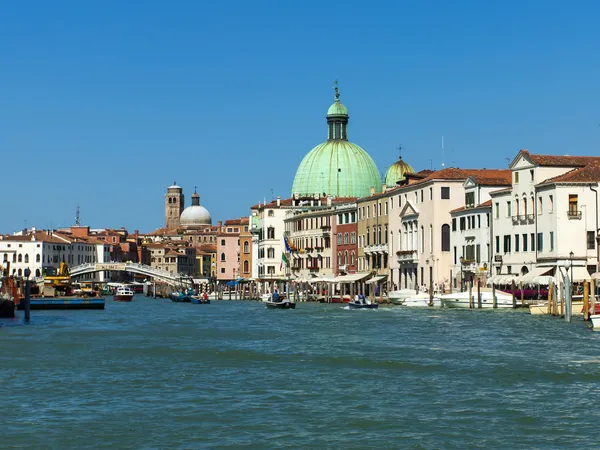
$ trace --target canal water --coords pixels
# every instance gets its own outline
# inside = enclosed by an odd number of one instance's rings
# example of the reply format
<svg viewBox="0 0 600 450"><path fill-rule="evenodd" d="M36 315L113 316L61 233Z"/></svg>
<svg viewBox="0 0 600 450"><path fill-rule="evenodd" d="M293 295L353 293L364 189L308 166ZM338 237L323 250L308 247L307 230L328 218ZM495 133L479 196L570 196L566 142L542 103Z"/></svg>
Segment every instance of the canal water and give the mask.
<svg viewBox="0 0 600 450"><path fill-rule="evenodd" d="M298 304L296 310L268 310L259 302L216 301L209 305L194 305L136 296L131 304L108 301L105 311L32 311L32 322L25 326L21 319L0 321L0 367L2 378L0 401L0 448L154 449L173 448L305 448L359 449L374 448L455 449L489 449L598 448L600 385L600 333L593 333L578 317L570 325L556 318L531 316L524 311L417 310L392 307L375 310L346 310L339 305Z"/></svg>

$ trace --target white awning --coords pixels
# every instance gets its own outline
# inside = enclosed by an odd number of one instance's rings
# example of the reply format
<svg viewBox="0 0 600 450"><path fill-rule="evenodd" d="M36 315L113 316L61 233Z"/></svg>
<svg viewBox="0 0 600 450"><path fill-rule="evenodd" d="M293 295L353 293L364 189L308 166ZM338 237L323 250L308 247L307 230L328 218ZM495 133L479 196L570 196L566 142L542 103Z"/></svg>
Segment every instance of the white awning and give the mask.
<svg viewBox="0 0 600 450"><path fill-rule="evenodd" d="M570 278L572 275L572 280L570 281L576 282L580 282L584 281L589 280L592 278L588 271L586 267L580 266L574 266L569 270L568 274Z"/></svg>
<svg viewBox="0 0 600 450"><path fill-rule="evenodd" d="M549 272L553 271L553 267L534 267L531 271L515 280L517 282L530 283L534 283L536 278L540 277L540 276L549 274Z"/></svg>
<svg viewBox="0 0 600 450"><path fill-rule="evenodd" d="M333 281L338 283L342 283L355 282L363 279L369 276L371 272L366 272L362 273L359 273L346 275L342 275L335 278Z"/></svg>
<svg viewBox="0 0 600 450"><path fill-rule="evenodd" d="M387 277L383 276L376 276L366 281L366 284L370 284L378 282Z"/></svg>
<svg viewBox="0 0 600 450"><path fill-rule="evenodd" d="M600 272L594 272L590 277L595 280L596 280L600 279Z"/></svg>
<svg viewBox="0 0 600 450"><path fill-rule="evenodd" d="M328 277L322 276L324 277L315 278L311 280L309 280L309 283L313 283L326 282L328 283L335 282L335 277L332 276Z"/></svg>

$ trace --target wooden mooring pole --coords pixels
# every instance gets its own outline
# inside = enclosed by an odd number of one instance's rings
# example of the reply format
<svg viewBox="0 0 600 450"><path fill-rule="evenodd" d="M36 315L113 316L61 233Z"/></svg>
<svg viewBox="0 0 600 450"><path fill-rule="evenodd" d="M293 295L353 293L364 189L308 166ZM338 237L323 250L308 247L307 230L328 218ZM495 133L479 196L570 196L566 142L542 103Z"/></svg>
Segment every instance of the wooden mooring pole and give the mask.
<svg viewBox="0 0 600 450"><path fill-rule="evenodd" d="M584 321L588 321L589 319L589 282L585 281L584 282L584 290L583 309Z"/></svg>
<svg viewBox="0 0 600 450"><path fill-rule="evenodd" d="M514 279L511 282L511 290L512 298L513 308L516 308L516 300L515 291L516 287Z"/></svg>

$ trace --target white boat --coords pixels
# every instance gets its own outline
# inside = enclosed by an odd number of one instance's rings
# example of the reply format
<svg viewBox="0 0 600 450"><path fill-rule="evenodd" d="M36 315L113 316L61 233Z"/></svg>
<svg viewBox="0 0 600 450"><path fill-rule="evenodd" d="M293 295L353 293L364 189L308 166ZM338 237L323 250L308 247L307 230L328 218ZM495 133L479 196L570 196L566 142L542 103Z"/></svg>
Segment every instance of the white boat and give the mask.
<svg viewBox="0 0 600 450"><path fill-rule="evenodd" d="M600 331L600 314L594 314L589 316L592 323L592 326L595 331Z"/></svg>
<svg viewBox="0 0 600 450"><path fill-rule="evenodd" d="M430 298L429 294L425 293L420 293L404 299L403 306L408 307L430 307ZM434 295L433 300L433 307L441 307L442 305L441 298L440 300L439 296Z"/></svg>
<svg viewBox="0 0 600 450"><path fill-rule="evenodd" d="M415 289L399 289L401 290L390 291L388 294L388 299L394 304L400 305L404 303L405 299L418 295Z"/></svg>
<svg viewBox="0 0 600 450"><path fill-rule="evenodd" d="M541 315L548 314L548 304L546 303L540 303L538 304L533 304L529 305L530 314L535 315Z"/></svg>
<svg viewBox="0 0 600 450"><path fill-rule="evenodd" d="M133 295L134 297L134 291L130 288L126 286L122 286L117 289L117 290L113 297L114 302L115 301L128 302L132 301Z"/></svg>
<svg viewBox="0 0 600 450"><path fill-rule="evenodd" d="M470 308L469 293L467 292L457 292L453 293L441 295L440 298L444 307L453 308ZM496 290L497 308L513 308L513 302L512 295ZM493 300L492 291L488 289L480 290L482 308L493 308ZM471 294L474 309L478 309L477 291L473 290Z"/></svg>

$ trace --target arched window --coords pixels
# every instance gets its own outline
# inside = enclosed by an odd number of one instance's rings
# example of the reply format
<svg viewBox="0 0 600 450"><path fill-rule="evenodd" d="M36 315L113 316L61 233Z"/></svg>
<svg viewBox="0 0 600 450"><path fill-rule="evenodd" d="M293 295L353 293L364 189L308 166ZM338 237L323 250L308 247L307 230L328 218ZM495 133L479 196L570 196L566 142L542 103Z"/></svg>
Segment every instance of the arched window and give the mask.
<svg viewBox="0 0 600 450"><path fill-rule="evenodd" d="M424 245L425 241L424 234L424 228L425 227L421 226L421 234L420 239L421 249L421 253L424 253L425 249Z"/></svg>
<svg viewBox="0 0 600 450"><path fill-rule="evenodd" d="M224 262L225 260L225 253L221 253L221 261Z"/></svg>
<svg viewBox="0 0 600 450"><path fill-rule="evenodd" d="M352 252L350 258L350 264L353 265L355 264L355 254L356 253Z"/></svg>
<svg viewBox="0 0 600 450"><path fill-rule="evenodd" d="M346 264L347 266L348 262L348 252L346 249L344 256L344 264Z"/></svg>
<svg viewBox="0 0 600 450"><path fill-rule="evenodd" d="M250 242L246 241L244 243L244 253L248 253L249 251L249 243Z"/></svg>
<svg viewBox="0 0 600 450"><path fill-rule="evenodd" d="M525 198L523 198L523 214L526 215L528 214L527 201L527 199Z"/></svg>
<svg viewBox="0 0 600 450"><path fill-rule="evenodd" d="M22 276L22 269L18 269L17 275L20 277Z"/></svg>
<svg viewBox="0 0 600 450"><path fill-rule="evenodd" d="M338 266L341 265L342 265L342 253L340 252L338 252Z"/></svg>
<svg viewBox="0 0 600 450"><path fill-rule="evenodd" d="M40 268L36 269L35 274L36 278L41 276L40 269L38 269Z"/></svg>
<svg viewBox="0 0 600 450"><path fill-rule="evenodd" d="M39 253L38 255L37 253L36 258L36 262L39 263L41 258Z"/></svg>
<svg viewBox="0 0 600 450"><path fill-rule="evenodd" d="M24 261L25 263L29 263L29 258L28 254L25 254Z"/></svg>
<svg viewBox="0 0 600 450"><path fill-rule="evenodd" d="M243 268L244 266L244 273L249 273L249 263L246 259L244 262Z"/></svg>
<svg viewBox="0 0 600 450"><path fill-rule="evenodd" d="M445 252L449 252L450 250L450 226L447 224L443 224L441 228L441 251Z"/></svg>
<svg viewBox="0 0 600 450"><path fill-rule="evenodd" d="M22 261L22 254L18 254L18 262L21 263Z"/></svg>
<svg viewBox="0 0 600 450"><path fill-rule="evenodd" d="M515 199L515 214L516 216L520 215L519 198Z"/></svg>

